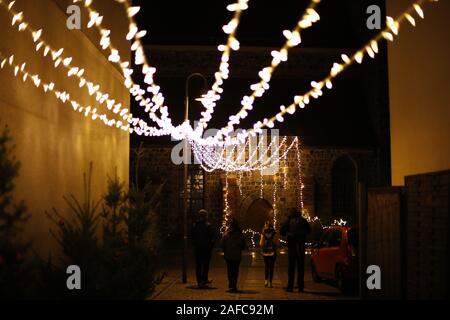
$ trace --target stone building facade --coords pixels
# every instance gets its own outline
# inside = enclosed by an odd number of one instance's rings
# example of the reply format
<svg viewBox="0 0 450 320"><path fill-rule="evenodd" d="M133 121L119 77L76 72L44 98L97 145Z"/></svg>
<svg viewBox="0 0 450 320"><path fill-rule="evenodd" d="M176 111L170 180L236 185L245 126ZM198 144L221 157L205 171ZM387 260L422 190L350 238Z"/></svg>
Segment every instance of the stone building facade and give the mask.
<svg viewBox="0 0 450 320"><path fill-rule="evenodd" d="M199 165L190 165L188 182L191 201L188 205L188 215L189 225L195 217L196 211L201 208L208 210L212 222L217 226L221 226L225 205L226 187L228 183L228 203L230 212L238 218L244 228L258 230L266 219L273 218L270 210L275 210L278 223L284 219L291 208L300 206L300 198L310 217L319 217L326 224L340 217L352 223L357 223L356 203L357 199L357 182L364 182L369 186L378 186L380 182L378 152L374 149L368 149L300 146L301 181L299 174L298 158L295 149L287 154L286 161L281 161L278 172L273 175L262 175L258 172L232 173L227 174L220 170L206 173ZM183 165L176 165L170 160L173 146L167 145L141 147L138 157L137 149L132 149L130 177L138 176L141 181L145 179L155 183L164 183L160 221L164 233L168 236L179 237L182 231L183 211ZM136 171L136 164L139 157L139 169Z"/></svg>
<svg viewBox="0 0 450 320"><path fill-rule="evenodd" d="M261 177L259 172L227 175L222 171L204 172L197 166L190 166L190 181L192 200L189 204L189 222L193 220L193 213L202 206L210 212L210 218L218 227L221 223L226 199L232 213L236 215L244 228L259 229L274 208L279 221L285 218L290 208L299 206L301 189L304 207L311 217L318 216L325 225L339 217L356 223L357 183L361 181L370 187L384 186L390 183L389 122L388 96L386 81L385 47L380 48L380 58L352 68L343 74L336 86L340 88L314 102L314 106L285 121L279 129L280 136L299 137L302 142L301 159L303 190L299 179L296 151L289 153L284 168L276 176L263 176L263 189L261 193ZM189 75L195 72L202 72L207 78L209 84L214 82L213 74L216 70L220 55L215 46L203 45L186 46L168 45L152 45L145 48L151 54L153 63L158 66L158 82L164 90L167 105L171 106L172 123L182 123L187 90L190 96L189 119L197 119L204 107L193 98L203 93L199 82L188 82ZM329 70L329 66L344 53L353 52L354 47L344 48L325 47L321 48L293 48L289 54L289 61L278 68L271 82L271 89L252 111L252 119L262 119L276 110L283 97L290 97L310 87L311 79L321 79ZM183 216L183 166L171 163L172 142L145 137L132 137L132 148L143 145L140 161L140 177L146 177L154 182L165 182L161 222L164 231L169 235L179 236L182 230ZM230 77L227 81L227 88L208 128L222 128L229 116L240 109L240 101L262 67L270 64L270 52L275 48L256 46L244 46L230 58ZM131 150L131 178L134 174L135 152ZM228 183L228 199L225 198L224 186ZM140 114L140 106L134 106L133 113ZM248 128L252 124L242 123L242 128Z"/></svg>

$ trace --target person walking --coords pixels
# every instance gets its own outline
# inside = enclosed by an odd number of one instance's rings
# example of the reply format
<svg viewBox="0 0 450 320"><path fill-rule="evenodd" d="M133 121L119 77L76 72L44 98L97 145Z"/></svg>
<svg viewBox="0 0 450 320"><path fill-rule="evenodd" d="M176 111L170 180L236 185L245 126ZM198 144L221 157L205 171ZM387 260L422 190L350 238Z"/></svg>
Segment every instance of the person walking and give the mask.
<svg viewBox="0 0 450 320"><path fill-rule="evenodd" d="M209 281L208 276L212 250L214 246L215 238L215 233L213 228L207 219L208 217L208 212L203 209L198 212L198 220L194 224L191 232L195 258L196 264L196 277L198 288L207 288Z"/></svg>
<svg viewBox="0 0 450 320"><path fill-rule="evenodd" d="M277 233L276 232L271 221L267 221L264 226L263 230L262 230L259 244L261 249L264 260L265 266L265 287L273 288L273 284L272 286L274 272L275 262L277 257L278 241Z"/></svg>
<svg viewBox="0 0 450 320"><path fill-rule="evenodd" d="M301 213L297 208L293 208L286 222L282 226L280 230L280 235L287 237L288 255L288 284L286 288L286 292L293 292L296 267L297 267L297 283L299 292L304 292L304 272L305 246L306 236L311 232L311 228L307 220L302 217Z"/></svg>
<svg viewBox="0 0 450 320"><path fill-rule="evenodd" d="M223 237L221 246L223 250L225 259L227 266L228 280L229 284L229 288L228 292L238 292L237 285L238 281L239 269L242 257L242 252L247 247L245 238L239 225L236 219L232 218L229 228Z"/></svg>

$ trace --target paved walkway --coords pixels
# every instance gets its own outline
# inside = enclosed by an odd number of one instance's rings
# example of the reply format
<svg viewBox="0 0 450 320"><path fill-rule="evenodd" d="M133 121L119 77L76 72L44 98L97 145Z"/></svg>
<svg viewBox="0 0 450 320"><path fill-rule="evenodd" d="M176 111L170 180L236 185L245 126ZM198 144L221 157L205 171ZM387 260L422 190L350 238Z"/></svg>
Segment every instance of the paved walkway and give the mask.
<svg viewBox="0 0 450 320"><path fill-rule="evenodd" d="M181 276L180 263L175 269L169 270L169 267L165 270L166 276L162 282L157 288L152 298L158 300L254 300L315 300L346 299L353 298L341 295L338 289L330 284L313 282L309 268L309 258L307 258L305 276L305 293L287 293L283 289L287 282L287 256L284 254L280 254L277 260L274 280L273 284L274 288L266 288L264 285L264 264L262 256L260 254L248 252L244 256L241 264L238 287L240 293L226 293L228 286L227 279L226 266L220 252L215 252L211 261L210 278L213 281L209 289L197 289L196 287L194 267L193 262L189 260L188 269L188 284L181 283Z"/></svg>

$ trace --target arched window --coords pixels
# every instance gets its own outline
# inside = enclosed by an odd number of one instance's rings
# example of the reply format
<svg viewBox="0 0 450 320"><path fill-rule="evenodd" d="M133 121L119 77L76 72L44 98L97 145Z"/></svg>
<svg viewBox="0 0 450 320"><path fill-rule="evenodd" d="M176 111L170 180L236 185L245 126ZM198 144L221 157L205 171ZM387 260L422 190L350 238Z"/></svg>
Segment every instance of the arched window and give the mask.
<svg viewBox="0 0 450 320"><path fill-rule="evenodd" d="M347 156L342 156L334 162L332 170L332 214L333 218L342 218L351 222L356 222L356 191L357 185L356 168L352 160Z"/></svg>

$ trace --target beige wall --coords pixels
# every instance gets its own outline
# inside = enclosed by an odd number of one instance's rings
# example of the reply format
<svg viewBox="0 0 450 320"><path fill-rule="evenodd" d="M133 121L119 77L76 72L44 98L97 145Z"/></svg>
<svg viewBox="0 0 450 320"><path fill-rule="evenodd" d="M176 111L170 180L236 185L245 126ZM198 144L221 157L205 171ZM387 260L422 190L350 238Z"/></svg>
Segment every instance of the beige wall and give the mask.
<svg viewBox="0 0 450 320"><path fill-rule="evenodd" d="M16 147L15 155L21 162L20 176L16 181L15 200L24 199L33 216L27 227L27 233L34 241L34 249L45 258L55 244L49 233L50 223L44 212L54 207L63 212L69 212L62 199L63 195L72 193L80 199L82 195L82 175L88 168L92 160L94 166L93 177L93 194L97 199L105 192L107 184L107 175L113 176L116 167L120 178L128 182L129 150L129 135L123 131L105 126L101 121L93 121L73 111L69 104L64 104L55 98L54 94L46 94L40 89L34 87L31 82L24 83L19 79L14 77L10 68L0 69L0 115L1 127L6 123L11 129ZM110 64L92 40L97 39L94 31L89 31L87 37L85 31L69 31L66 27L66 19L63 0L17 0L15 7L17 11L23 11L25 17L35 29L43 28L43 39L54 48L62 48L74 58L73 64L86 68L86 78L101 85L102 89L124 104L129 105L129 95L122 85L123 80L119 71ZM15 54L17 61L27 62L27 67L30 72L39 73L45 82L54 81L57 89L67 90L73 98L83 104L96 106L103 111L105 107L96 105L95 99L89 96L85 89L80 89L75 78L67 78L62 68L54 69L49 58L45 59L35 53L30 36L25 32L13 31L9 26L9 16L4 8L0 8L0 51L5 55ZM117 21L117 28L113 28L113 33L125 36L126 17L121 7L113 4L108 0L99 1L104 9L107 2L106 24ZM120 48L126 48L126 42L116 42ZM129 60L129 53L121 51L122 56ZM87 15L83 14L83 25L87 24Z"/></svg>
<svg viewBox="0 0 450 320"><path fill-rule="evenodd" d="M450 45L449 37L450 23L449 15L450 11L450 1L443 0L435 4L426 4L423 8L425 12L425 20L419 22L416 28L406 25L400 30L400 35L394 43L389 45L389 64L392 167L392 185L404 185L404 176L443 170L450 168ZM407 7L413 1L407 0L387 0L388 15L395 16Z"/></svg>

